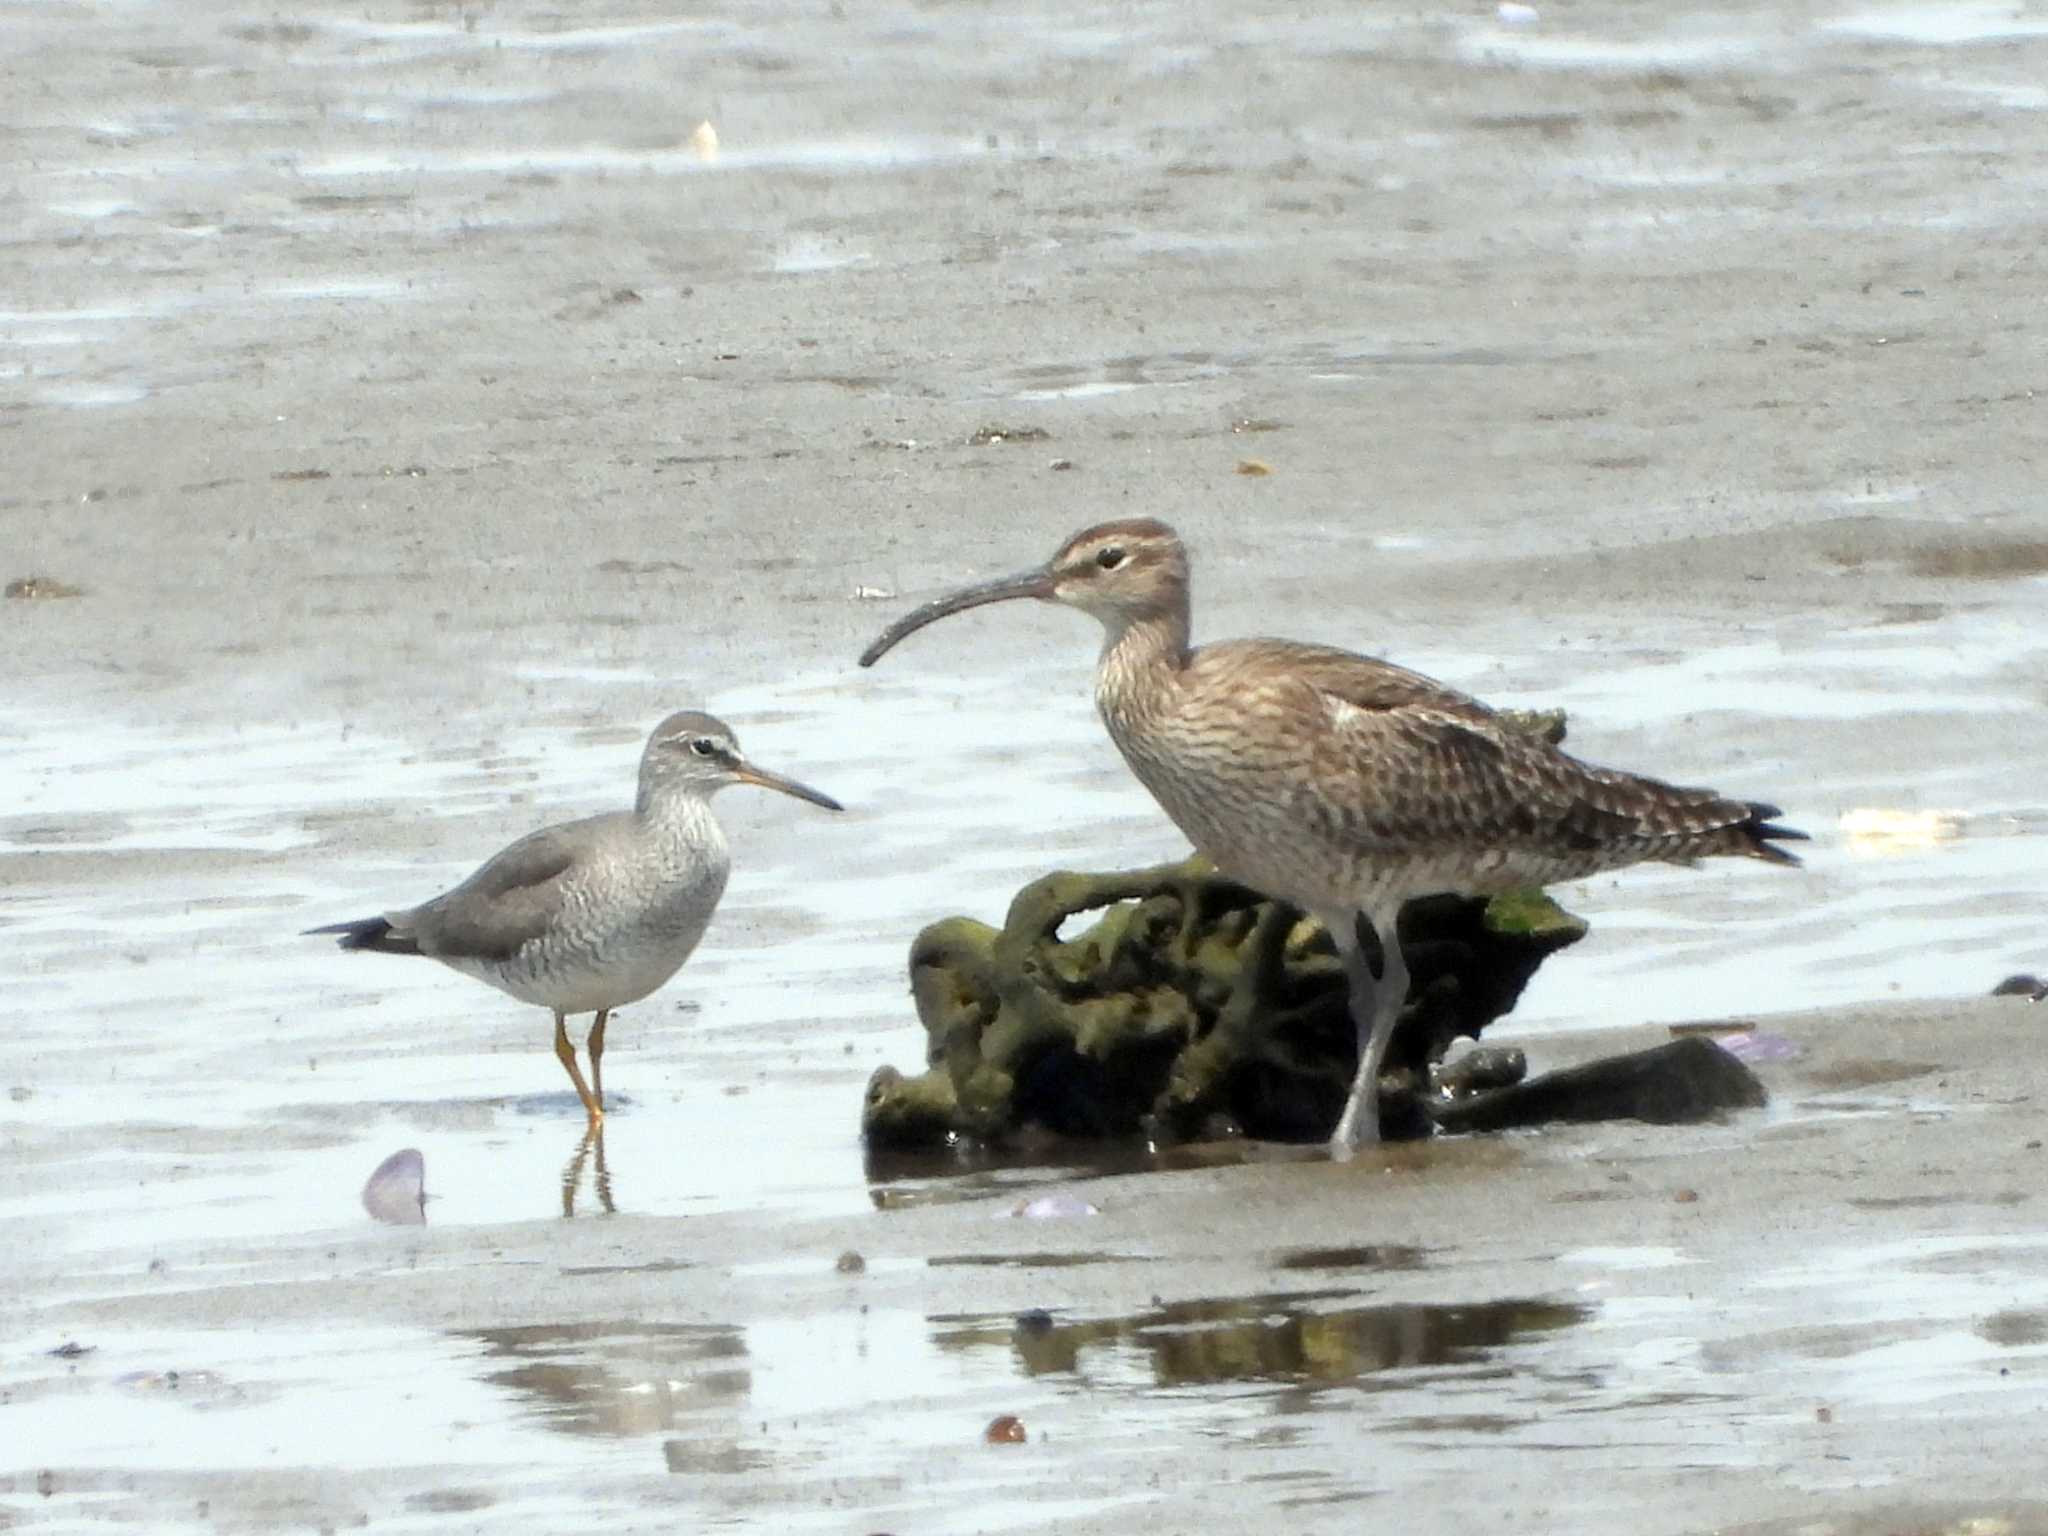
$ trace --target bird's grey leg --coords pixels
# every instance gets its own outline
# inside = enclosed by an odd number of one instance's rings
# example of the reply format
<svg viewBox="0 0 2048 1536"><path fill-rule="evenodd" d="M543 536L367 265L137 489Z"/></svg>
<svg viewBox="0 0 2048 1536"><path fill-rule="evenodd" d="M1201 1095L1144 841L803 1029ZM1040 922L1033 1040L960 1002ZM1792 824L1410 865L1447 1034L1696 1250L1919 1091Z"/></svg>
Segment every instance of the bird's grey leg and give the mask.
<svg viewBox="0 0 2048 1536"><path fill-rule="evenodd" d="M567 1035L565 1015L558 1011L555 1015L555 1053L567 1072L593 1126L604 1117L601 1104L593 1097L585 1082L576 1060L574 1048Z"/></svg>
<svg viewBox="0 0 2048 1536"><path fill-rule="evenodd" d="M1332 938L1348 977L1347 1009L1358 1035L1361 1069L1370 1035L1369 1025L1374 1015L1378 985L1356 935L1357 914L1317 914ZM1347 1156L1353 1142L1364 1078L1357 1075L1330 1144L1335 1157Z"/></svg>
<svg viewBox="0 0 2048 1536"><path fill-rule="evenodd" d="M592 1091L601 1116L603 1109L604 1099L601 1074L601 1061L604 1045L606 1026L610 1010L598 1010L588 1038L588 1051L590 1058Z"/></svg>
<svg viewBox="0 0 2048 1536"><path fill-rule="evenodd" d="M1409 976L1398 942L1397 913L1361 914L1362 920L1370 923L1379 939L1382 958L1380 975L1375 979L1354 931L1334 927L1350 981L1350 1008L1359 1043L1359 1063L1351 1092L1331 1142L1332 1156L1346 1160L1358 1147L1379 1142L1378 1083L1380 1068L1406 998Z"/></svg>

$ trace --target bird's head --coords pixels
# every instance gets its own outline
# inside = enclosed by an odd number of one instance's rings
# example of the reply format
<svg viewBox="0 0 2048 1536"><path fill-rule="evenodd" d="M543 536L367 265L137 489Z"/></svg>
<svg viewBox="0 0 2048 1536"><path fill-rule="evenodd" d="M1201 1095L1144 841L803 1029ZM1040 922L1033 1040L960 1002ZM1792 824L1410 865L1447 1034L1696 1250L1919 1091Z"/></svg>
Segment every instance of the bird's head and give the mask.
<svg viewBox="0 0 2048 1536"><path fill-rule="evenodd" d="M1026 598L1063 604L1093 615L1115 634L1135 622L1185 608L1189 573L1184 547L1172 527L1153 519L1129 519L1102 523L1072 535L1043 566L958 590L927 603L892 624L859 658L868 667L908 635L949 614L1000 601Z"/></svg>
<svg viewBox="0 0 2048 1536"><path fill-rule="evenodd" d="M670 715L653 731L643 755L640 776L640 799L643 806L659 794L681 792L706 797L731 784L748 784L775 790L836 812L843 809L839 802L799 782L759 767L746 760L730 727L715 717L699 711L685 711Z"/></svg>

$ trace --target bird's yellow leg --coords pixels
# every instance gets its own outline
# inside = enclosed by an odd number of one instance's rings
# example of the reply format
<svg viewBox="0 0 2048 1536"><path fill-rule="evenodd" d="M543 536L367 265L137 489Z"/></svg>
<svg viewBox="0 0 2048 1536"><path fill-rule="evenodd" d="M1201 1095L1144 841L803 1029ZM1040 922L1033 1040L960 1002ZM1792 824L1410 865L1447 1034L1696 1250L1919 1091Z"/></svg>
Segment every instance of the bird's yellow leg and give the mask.
<svg viewBox="0 0 2048 1536"><path fill-rule="evenodd" d="M583 1134L577 1149L565 1167L561 1177L562 1216L569 1219L575 1215L575 1202L585 1167L594 1145L600 1149L598 1153L600 1169L603 1163L601 1122L591 1121ZM604 1186L599 1198L609 1210L608 1178L600 1173Z"/></svg>
<svg viewBox="0 0 2048 1536"><path fill-rule="evenodd" d="M607 1214L615 1214L610 1176L606 1158L603 1127L601 1123L594 1128L595 1164L594 1189L602 1209Z"/></svg>
<svg viewBox="0 0 2048 1536"><path fill-rule="evenodd" d="M585 1082L576 1060L574 1048L567 1035L565 1016L557 1011L555 1015L555 1053L567 1072L592 1124L596 1124L604 1116L601 1104L592 1094Z"/></svg>
<svg viewBox="0 0 2048 1536"><path fill-rule="evenodd" d="M606 1025L608 1020L609 1010L599 1010L588 1038L588 1052L590 1057L592 1090L598 1106L598 1112L602 1115L604 1098L602 1086L601 1059L604 1047Z"/></svg>

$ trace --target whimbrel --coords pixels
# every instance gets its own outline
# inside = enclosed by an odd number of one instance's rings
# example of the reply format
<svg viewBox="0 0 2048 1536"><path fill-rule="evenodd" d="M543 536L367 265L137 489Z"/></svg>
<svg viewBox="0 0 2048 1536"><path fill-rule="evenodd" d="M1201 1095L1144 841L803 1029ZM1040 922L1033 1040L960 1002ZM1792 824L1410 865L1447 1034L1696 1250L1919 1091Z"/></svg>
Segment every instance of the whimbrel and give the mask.
<svg viewBox="0 0 2048 1536"><path fill-rule="evenodd" d="M544 828L509 845L461 884L416 908L305 930L310 934L338 934L341 949L426 956L555 1015L554 1048L595 1128L603 1116L601 1061L609 1013L653 993L673 976L696 947L724 890L731 864L727 840L709 805L715 792L733 783L765 786L837 812L841 804L820 792L747 762L730 728L709 714L687 711L671 715L656 728L642 753L635 808ZM588 1043L592 1081L586 1086L565 1026L567 1015L594 1012Z"/></svg>
<svg viewBox="0 0 2048 1536"><path fill-rule="evenodd" d="M1793 866L1799 861L1776 844L1805 835L1775 822L1777 808L1587 764L1505 722L1478 700L1414 671L1334 648L1274 639L1231 640L1190 649L1189 563L1179 536L1161 521L1110 521L1075 534L1041 567L944 595L897 620L860 657L865 667L924 625L969 608L1024 597L1065 604L1095 616L1107 632L1094 683L1097 707L1127 764L1193 844L1233 880L1314 913L1328 929L1344 961L1360 1053L1356 1076L1331 1143L1337 1156L1378 1138L1377 1075L1408 990L1395 919L1407 898L1435 893L1494 894L1656 860L1684 864L1722 853ZM1365 932L1369 927L1382 960L1375 976Z"/></svg>

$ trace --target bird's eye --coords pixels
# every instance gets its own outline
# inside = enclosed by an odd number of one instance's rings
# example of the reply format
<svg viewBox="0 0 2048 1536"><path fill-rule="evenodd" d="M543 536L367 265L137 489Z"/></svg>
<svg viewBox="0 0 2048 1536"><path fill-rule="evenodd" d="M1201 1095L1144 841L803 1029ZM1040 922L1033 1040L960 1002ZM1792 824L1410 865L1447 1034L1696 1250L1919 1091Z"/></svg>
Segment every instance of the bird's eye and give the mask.
<svg viewBox="0 0 2048 1536"><path fill-rule="evenodd" d="M1121 546L1107 546L1099 550L1095 558L1095 563L1103 570L1113 570L1121 566L1127 558L1126 552Z"/></svg>
<svg viewBox="0 0 2048 1536"><path fill-rule="evenodd" d="M690 746L691 751L700 756L709 757L715 755L718 750L716 740L706 737L700 737L691 741Z"/></svg>

